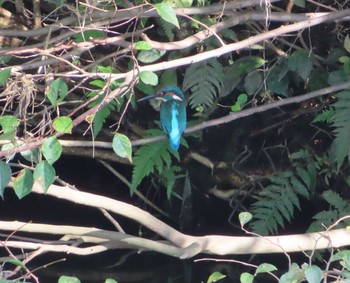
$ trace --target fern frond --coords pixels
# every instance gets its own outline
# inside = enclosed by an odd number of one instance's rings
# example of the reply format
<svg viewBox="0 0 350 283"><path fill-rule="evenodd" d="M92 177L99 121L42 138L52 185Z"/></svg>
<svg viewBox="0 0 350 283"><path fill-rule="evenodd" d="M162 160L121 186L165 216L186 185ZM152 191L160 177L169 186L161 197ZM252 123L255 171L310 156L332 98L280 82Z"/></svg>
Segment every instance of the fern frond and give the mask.
<svg viewBox="0 0 350 283"><path fill-rule="evenodd" d="M111 112L112 111L116 109L116 101L112 101L106 105L95 113L93 119L93 134L95 138L98 135ZM88 107L91 108L95 106L100 104L104 98L104 96L100 96L99 98L89 104ZM98 94L96 93L98 92L90 92L88 96L89 98L93 97Z"/></svg>
<svg viewBox="0 0 350 283"><path fill-rule="evenodd" d="M171 166L171 154L178 158L178 153L173 151L170 149L168 140L164 140L159 142L147 144L140 147L136 153L133 159L134 163L133 173L132 174L131 193L135 192L138 186L145 177L154 172L155 167L161 175L164 168ZM163 132L160 130L149 130L148 133L152 136L156 136L163 135Z"/></svg>
<svg viewBox="0 0 350 283"><path fill-rule="evenodd" d="M342 165L346 157L348 156L350 148L350 117L349 113L350 105L350 91L344 91L337 94L338 101L333 104L335 112L332 118L332 124L335 128L333 132L335 135L335 139L332 145L332 151L334 154L334 158L337 164L337 171L339 172L340 168Z"/></svg>
<svg viewBox="0 0 350 283"><path fill-rule="evenodd" d="M190 90L190 105L194 108L201 106L212 106L223 84L223 77L224 79L223 69L222 65L215 59L211 59L204 62L193 64L186 70L184 80L183 87L183 91Z"/></svg>
<svg viewBox="0 0 350 283"><path fill-rule="evenodd" d="M174 25L170 23L163 20L164 19L159 19L160 25L161 26L164 33L167 37L170 40L168 41L173 41L175 36L174 31Z"/></svg>
<svg viewBox="0 0 350 283"><path fill-rule="evenodd" d="M322 194L323 199L330 205L330 209L322 211L313 216L314 222L308 227L308 232L314 232L324 230L325 227L328 227L336 221L343 216L348 215L350 210L350 204L345 200L337 193L333 191L329 190ZM345 220L345 225L349 225L350 220Z"/></svg>
<svg viewBox="0 0 350 283"><path fill-rule="evenodd" d="M295 208L301 210L299 198L301 197L308 198L313 188L313 180L315 177L316 173L311 166L309 171L309 164L315 163L307 159L311 158L309 153L300 151L291 156L293 161L292 166L294 170L288 170L269 177L270 184L263 189L258 195L259 200L252 205L252 212L254 219L251 223L251 226L254 232L263 235L271 233L276 233L279 226L283 228L286 220L290 223L294 215Z"/></svg>

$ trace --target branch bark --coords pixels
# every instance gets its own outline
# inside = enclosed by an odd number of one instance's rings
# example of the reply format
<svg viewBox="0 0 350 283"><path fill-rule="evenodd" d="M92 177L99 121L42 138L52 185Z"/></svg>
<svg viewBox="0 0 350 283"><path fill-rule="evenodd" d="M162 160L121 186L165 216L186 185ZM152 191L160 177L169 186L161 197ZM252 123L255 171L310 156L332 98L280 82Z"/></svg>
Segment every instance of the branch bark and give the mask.
<svg viewBox="0 0 350 283"><path fill-rule="evenodd" d="M91 253L104 251L107 247L112 248L131 248L155 251L179 258L189 258L201 253L221 255L301 252L311 250L342 247L350 244L350 231L346 229L328 230L323 232L291 235L262 237L210 235L206 236L191 236L180 232L139 208L123 202L99 195L73 190L67 187L52 185L48 190L47 195L79 204L98 208L102 208L137 222L164 238L167 242L149 240L117 232L98 229L70 226L61 226L0 221L0 230L12 231L17 230L30 232L80 236L88 242L99 243L103 240L108 241L103 244L94 245L95 248L90 250ZM7 241L1 243L15 247L21 247L31 249L46 248L50 251L68 252L66 245L59 247L51 248L38 244L22 244L17 241ZM33 193L44 194L39 184L35 183L33 187ZM78 254L90 254L83 249L71 249Z"/></svg>

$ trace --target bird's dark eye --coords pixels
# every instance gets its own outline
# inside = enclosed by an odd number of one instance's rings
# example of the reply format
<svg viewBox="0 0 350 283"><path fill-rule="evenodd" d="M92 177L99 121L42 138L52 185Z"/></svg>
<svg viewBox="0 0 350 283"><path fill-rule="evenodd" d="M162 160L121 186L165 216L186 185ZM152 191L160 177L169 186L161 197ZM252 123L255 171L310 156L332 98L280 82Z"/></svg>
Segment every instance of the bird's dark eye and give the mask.
<svg viewBox="0 0 350 283"><path fill-rule="evenodd" d="M164 91L160 91L156 94L159 96L164 96L165 94L165 92Z"/></svg>

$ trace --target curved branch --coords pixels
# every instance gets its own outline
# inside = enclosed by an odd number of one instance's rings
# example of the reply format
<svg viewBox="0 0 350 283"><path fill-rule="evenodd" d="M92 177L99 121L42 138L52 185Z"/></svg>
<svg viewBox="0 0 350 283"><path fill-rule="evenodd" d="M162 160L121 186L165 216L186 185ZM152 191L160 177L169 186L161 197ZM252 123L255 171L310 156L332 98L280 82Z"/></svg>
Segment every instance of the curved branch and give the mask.
<svg viewBox="0 0 350 283"><path fill-rule="evenodd" d="M280 236L257 237L212 235L206 236L192 236L181 233L168 225L159 220L152 215L135 206L106 197L84 192L73 190L67 187L52 185L48 190L47 195L79 204L93 207L102 208L118 214L135 221L143 225L172 243L175 247L157 242L115 232L106 231L94 228L85 228L79 227L75 233L71 226L61 226L56 233L73 234L79 232L86 236L119 241L135 247L140 247L163 252L163 248L167 251L172 250L174 254L166 252L164 253L181 258L188 258L200 253L204 253L222 255L239 254L274 253L297 252L334 247L338 247L350 245L350 232L346 229L341 229L322 232ZM15 222L10 225L17 225L16 227L7 225L0 225L2 230L7 230L26 229L25 227L33 224L24 225ZM45 194L36 182L33 187L33 193ZM35 232L44 232L42 227L39 229L37 224Z"/></svg>

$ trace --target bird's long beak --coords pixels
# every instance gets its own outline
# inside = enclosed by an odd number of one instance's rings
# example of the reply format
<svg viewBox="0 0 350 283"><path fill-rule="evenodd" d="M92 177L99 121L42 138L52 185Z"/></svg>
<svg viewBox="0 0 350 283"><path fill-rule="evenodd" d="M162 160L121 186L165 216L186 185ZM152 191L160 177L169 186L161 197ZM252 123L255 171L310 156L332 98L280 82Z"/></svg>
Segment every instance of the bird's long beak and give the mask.
<svg viewBox="0 0 350 283"><path fill-rule="evenodd" d="M174 94L171 96L174 100L181 101L182 101L184 100L180 97Z"/></svg>
<svg viewBox="0 0 350 283"><path fill-rule="evenodd" d="M147 96L137 100L137 102L147 101L152 99L157 98L157 95L149 95L151 96Z"/></svg>

